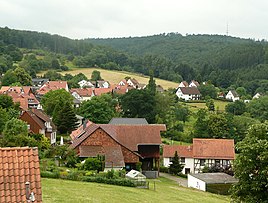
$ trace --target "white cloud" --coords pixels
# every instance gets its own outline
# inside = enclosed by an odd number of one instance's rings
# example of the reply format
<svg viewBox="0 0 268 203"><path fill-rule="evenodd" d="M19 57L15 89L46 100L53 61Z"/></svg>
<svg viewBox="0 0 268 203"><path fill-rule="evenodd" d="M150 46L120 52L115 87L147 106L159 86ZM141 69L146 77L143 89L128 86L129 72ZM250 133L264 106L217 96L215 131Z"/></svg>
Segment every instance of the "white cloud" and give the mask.
<svg viewBox="0 0 268 203"><path fill-rule="evenodd" d="M268 28L266 19L268 19L268 2L264 0L216 0L164 0L108 0L47 0L43 1L29 0L0 0L0 26L7 26L11 28L41 31L57 34L73 38L104 37L140 36L171 32L178 32L184 34L189 33L226 34L227 26L227 22L229 25L229 33L231 35L249 38L263 38L268 39Z"/></svg>

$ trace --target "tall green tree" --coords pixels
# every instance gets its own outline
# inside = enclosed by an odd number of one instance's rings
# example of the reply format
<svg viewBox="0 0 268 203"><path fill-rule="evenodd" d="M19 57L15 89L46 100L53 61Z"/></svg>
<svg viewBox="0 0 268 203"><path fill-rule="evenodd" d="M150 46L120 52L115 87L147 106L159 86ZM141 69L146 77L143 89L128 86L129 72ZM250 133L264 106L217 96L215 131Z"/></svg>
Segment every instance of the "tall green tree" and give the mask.
<svg viewBox="0 0 268 203"><path fill-rule="evenodd" d="M247 135L245 139L237 144L236 147L238 154L234 162L234 166L235 176L239 181L232 189L232 200L236 202L267 202L268 200L267 196L268 192L268 177L267 179L268 169L267 167L268 163L268 123L257 124L252 126L249 130Z"/></svg>
<svg viewBox="0 0 268 203"><path fill-rule="evenodd" d="M12 97L9 96L5 94L1 94L0 97L0 107L6 109L13 107L14 107L14 103Z"/></svg>
<svg viewBox="0 0 268 203"><path fill-rule="evenodd" d="M78 120L74 111L72 104L69 102L65 102L61 104L58 103L55 108L53 113L53 117L52 119L54 123L57 127L57 129L61 134L65 133L69 133L76 129Z"/></svg>
<svg viewBox="0 0 268 203"><path fill-rule="evenodd" d="M251 116L258 119L262 121L268 120L268 96L264 96L257 99L255 99L251 101L248 105L247 111L249 112Z"/></svg>
<svg viewBox="0 0 268 203"><path fill-rule="evenodd" d="M41 100L42 108L43 106L44 110L48 115L53 116L54 111L56 106L59 105L59 106L65 103L66 102L71 103L73 102L73 98L71 94L65 90L64 89L60 89L58 90L50 91L43 96Z"/></svg>
<svg viewBox="0 0 268 203"><path fill-rule="evenodd" d="M246 110L246 105L243 101L237 100L237 101L230 103L228 103L225 107L225 111L232 114L237 115L242 115Z"/></svg>
<svg viewBox="0 0 268 203"><path fill-rule="evenodd" d="M123 111L122 112L122 113L124 117L135 118L146 118L146 120L150 123L155 123L156 112L155 110L156 102L155 97L151 95L151 93L147 90L138 90L134 89L121 96L120 101L121 107Z"/></svg>
<svg viewBox="0 0 268 203"><path fill-rule="evenodd" d="M24 86L28 86L32 85L32 80L31 76L27 73L25 69L20 67L17 67L14 71L15 74L17 78L17 81L15 82L20 82L19 83Z"/></svg>
<svg viewBox="0 0 268 203"><path fill-rule="evenodd" d="M177 151L175 151L174 157L173 157L171 162L173 163L171 165L170 163L169 169L169 173L176 175L178 175L182 170L184 166L181 164L180 163L179 157Z"/></svg>
<svg viewBox="0 0 268 203"><path fill-rule="evenodd" d="M156 92L156 84L154 79L152 75L153 74L151 74L147 88L149 92L150 92L152 96L155 96Z"/></svg>
<svg viewBox="0 0 268 203"><path fill-rule="evenodd" d="M115 99L113 99L111 95L107 94L102 94L104 95L93 97L91 100L85 101L81 104L81 106L78 111L80 115L86 118L95 123L105 124L109 122L113 117L117 116L116 107L118 103Z"/></svg>
<svg viewBox="0 0 268 203"><path fill-rule="evenodd" d="M102 80L101 76L100 71L94 70L91 75L91 80L95 81L100 80Z"/></svg>

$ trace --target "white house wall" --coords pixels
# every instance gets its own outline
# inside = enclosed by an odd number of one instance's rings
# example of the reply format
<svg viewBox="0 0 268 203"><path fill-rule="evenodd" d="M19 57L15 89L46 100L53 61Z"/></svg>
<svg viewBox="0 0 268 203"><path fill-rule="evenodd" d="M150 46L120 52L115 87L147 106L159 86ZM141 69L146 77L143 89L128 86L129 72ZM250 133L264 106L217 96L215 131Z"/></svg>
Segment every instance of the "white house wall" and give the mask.
<svg viewBox="0 0 268 203"><path fill-rule="evenodd" d="M190 187L204 191L206 191L206 183L203 181L194 177L189 174L188 175L188 187Z"/></svg>
<svg viewBox="0 0 268 203"><path fill-rule="evenodd" d="M190 168L190 173L194 173L194 159L192 158L185 158L184 169L183 167L182 173L185 174L185 168ZM163 164L165 167L169 167L172 163L171 161L173 157L169 157L171 158L163 158Z"/></svg>

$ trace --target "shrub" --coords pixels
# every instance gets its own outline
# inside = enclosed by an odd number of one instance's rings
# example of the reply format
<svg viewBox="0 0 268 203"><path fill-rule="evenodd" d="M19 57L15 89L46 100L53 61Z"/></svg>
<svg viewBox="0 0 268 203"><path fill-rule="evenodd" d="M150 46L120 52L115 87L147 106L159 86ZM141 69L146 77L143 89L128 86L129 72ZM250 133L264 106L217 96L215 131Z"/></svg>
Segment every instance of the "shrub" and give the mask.
<svg viewBox="0 0 268 203"><path fill-rule="evenodd" d="M160 166L160 172L167 173L169 173L169 171L168 167L162 166Z"/></svg>
<svg viewBox="0 0 268 203"><path fill-rule="evenodd" d="M53 172L47 171L41 171L40 173L41 177L48 178L55 178L56 179L60 177L60 173L57 171Z"/></svg>
<svg viewBox="0 0 268 203"><path fill-rule="evenodd" d="M142 162L137 162L136 165L136 169L137 171L141 171Z"/></svg>
<svg viewBox="0 0 268 203"><path fill-rule="evenodd" d="M96 158L87 158L85 161L85 163L81 165L83 167L80 169L87 170L97 170L98 172L102 170L102 161Z"/></svg>
<svg viewBox="0 0 268 203"><path fill-rule="evenodd" d="M133 181L126 179L118 178L120 179L108 179L104 177L96 177L86 176L82 178L82 181L89 182L95 182L109 184L123 186L134 187L136 186L134 182L135 181Z"/></svg>

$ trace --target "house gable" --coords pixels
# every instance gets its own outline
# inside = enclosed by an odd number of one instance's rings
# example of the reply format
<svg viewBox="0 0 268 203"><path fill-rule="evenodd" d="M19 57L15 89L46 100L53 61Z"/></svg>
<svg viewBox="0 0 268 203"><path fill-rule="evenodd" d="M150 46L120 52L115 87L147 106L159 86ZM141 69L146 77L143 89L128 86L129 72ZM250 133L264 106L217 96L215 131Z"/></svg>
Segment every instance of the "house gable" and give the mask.
<svg viewBox="0 0 268 203"><path fill-rule="evenodd" d="M124 158L124 162L127 163L135 163L139 161L139 156L119 143L112 138L106 131L101 128L98 128L90 134L87 138L82 141L80 145L79 145L75 148L78 153L80 154L82 152L80 151L83 147L84 146L88 146L90 149L90 146L95 147L99 147L95 154L91 154L91 156L97 156L101 151L101 154L105 154L106 151L108 151L104 148L120 147ZM115 159L118 157L114 157ZM116 162L116 161L117 160L113 161Z"/></svg>

